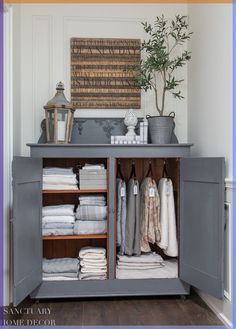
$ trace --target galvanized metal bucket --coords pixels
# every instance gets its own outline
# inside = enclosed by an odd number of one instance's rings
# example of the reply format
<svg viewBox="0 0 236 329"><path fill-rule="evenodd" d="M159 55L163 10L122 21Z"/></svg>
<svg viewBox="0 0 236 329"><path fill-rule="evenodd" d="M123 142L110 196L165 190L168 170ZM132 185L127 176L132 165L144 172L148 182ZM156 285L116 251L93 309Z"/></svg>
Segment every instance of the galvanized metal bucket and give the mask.
<svg viewBox="0 0 236 329"><path fill-rule="evenodd" d="M148 121L149 132L152 145L153 144L170 144L174 128L174 120L175 114L176 113L172 112L167 116L151 116L147 115L146 117Z"/></svg>

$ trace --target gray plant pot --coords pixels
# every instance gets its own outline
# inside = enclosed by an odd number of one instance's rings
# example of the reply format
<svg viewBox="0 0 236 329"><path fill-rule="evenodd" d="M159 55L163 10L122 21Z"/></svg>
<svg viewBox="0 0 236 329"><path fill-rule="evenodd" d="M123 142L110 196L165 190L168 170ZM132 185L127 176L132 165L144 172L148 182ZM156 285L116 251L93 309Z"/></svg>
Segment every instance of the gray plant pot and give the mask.
<svg viewBox="0 0 236 329"><path fill-rule="evenodd" d="M153 144L170 144L174 128L174 119L175 115L174 112L170 112L169 116L151 116L147 115L146 117L148 121L148 124L151 142Z"/></svg>

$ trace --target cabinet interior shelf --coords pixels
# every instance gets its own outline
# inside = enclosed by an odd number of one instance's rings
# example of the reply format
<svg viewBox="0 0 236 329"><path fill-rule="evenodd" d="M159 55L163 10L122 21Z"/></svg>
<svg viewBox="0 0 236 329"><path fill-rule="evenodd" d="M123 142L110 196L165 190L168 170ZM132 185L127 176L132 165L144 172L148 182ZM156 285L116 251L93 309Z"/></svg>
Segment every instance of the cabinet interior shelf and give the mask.
<svg viewBox="0 0 236 329"><path fill-rule="evenodd" d="M72 235L54 236L43 236L42 239L45 240L74 240L91 239L107 239L107 234L91 234L87 235Z"/></svg>
<svg viewBox="0 0 236 329"><path fill-rule="evenodd" d="M90 194L95 193L93 194L100 193L107 193L107 190L105 189L101 189L97 190L98 189L94 190L42 190L43 194Z"/></svg>

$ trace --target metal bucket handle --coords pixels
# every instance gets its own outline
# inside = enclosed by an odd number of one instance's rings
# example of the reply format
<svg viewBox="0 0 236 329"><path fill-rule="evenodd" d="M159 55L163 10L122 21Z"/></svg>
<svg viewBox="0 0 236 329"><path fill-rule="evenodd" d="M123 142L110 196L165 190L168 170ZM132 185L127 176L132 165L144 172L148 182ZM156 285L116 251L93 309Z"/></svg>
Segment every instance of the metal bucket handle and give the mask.
<svg viewBox="0 0 236 329"><path fill-rule="evenodd" d="M175 112L172 112L168 115L174 119L175 117Z"/></svg>

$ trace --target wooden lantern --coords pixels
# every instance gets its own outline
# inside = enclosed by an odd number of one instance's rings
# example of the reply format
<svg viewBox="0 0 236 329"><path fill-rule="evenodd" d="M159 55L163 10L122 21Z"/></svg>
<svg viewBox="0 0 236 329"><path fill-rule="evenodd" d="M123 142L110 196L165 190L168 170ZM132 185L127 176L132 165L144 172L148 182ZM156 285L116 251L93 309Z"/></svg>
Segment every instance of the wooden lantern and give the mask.
<svg viewBox="0 0 236 329"><path fill-rule="evenodd" d="M47 143L66 144L70 142L71 140L73 121L74 112L75 110L70 102L66 98L64 94L64 86L62 82L58 82L56 89L57 91L54 97L44 106L46 119L46 129Z"/></svg>

